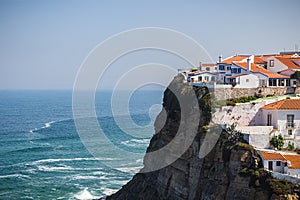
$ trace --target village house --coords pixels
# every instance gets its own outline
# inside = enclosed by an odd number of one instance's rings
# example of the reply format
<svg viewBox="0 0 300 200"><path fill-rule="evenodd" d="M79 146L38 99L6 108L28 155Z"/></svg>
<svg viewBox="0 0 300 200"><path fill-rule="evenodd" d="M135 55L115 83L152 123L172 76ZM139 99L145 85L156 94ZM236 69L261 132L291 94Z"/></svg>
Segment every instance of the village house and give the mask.
<svg viewBox="0 0 300 200"><path fill-rule="evenodd" d="M273 151L261 150L258 152L262 160L263 165L264 169L275 172L286 174L291 176L295 176L299 177L300 175L300 155L287 153Z"/></svg>
<svg viewBox="0 0 300 200"><path fill-rule="evenodd" d="M200 63L199 68L191 73L189 70L180 70L180 73L184 74L187 82L208 84L229 85L238 88L246 88L269 87L295 87L297 81L289 77L297 71L300 71L300 56L296 53L289 53L285 54L263 55L237 55L229 57L223 60L220 55L218 63Z"/></svg>
<svg viewBox="0 0 300 200"><path fill-rule="evenodd" d="M265 126L273 126L273 131L271 132L275 135L279 135L280 134L284 136L284 137L287 141L287 143L290 139L292 143L295 138L295 137L300 135L300 99L286 99L278 101L268 104L262 107L259 111L258 115L260 119L261 120L257 120L258 124L256 125Z"/></svg>

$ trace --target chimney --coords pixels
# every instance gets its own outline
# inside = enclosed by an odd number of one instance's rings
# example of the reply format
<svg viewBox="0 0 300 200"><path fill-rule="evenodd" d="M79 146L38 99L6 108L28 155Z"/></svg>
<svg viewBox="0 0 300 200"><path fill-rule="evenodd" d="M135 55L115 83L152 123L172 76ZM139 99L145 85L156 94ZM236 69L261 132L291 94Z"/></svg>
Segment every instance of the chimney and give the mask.
<svg viewBox="0 0 300 200"><path fill-rule="evenodd" d="M251 59L249 58L247 58L247 72L250 72L251 70Z"/></svg>
<svg viewBox="0 0 300 200"><path fill-rule="evenodd" d="M222 55L220 55L219 58L219 63L223 62L222 61Z"/></svg>

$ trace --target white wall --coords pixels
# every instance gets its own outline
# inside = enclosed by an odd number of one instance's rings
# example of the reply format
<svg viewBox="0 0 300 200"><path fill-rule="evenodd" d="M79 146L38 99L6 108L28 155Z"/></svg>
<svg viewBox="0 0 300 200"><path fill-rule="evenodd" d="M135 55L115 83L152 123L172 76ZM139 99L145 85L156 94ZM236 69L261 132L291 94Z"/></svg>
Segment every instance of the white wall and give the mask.
<svg viewBox="0 0 300 200"><path fill-rule="evenodd" d="M273 57L268 57L270 58L266 59L267 63L267 69L274 73L276 73L283 70L288 69L287 66L286 66L274 57L272 56ZM274 67L270 67L270 60L274 60Z"/></svg>
<svg viewBox="0 0 300 200"><path fill-rule="evenodd" d="M191 79L194 78L194 82L216 82L217 80L217 76L213 74L205 72L203 72L203 73L195 75L196 76L192 76L190 77ZM198 81L198 77L202 77L202 81ZM207 77L207 80L204 78ZM214 81L213 79L212 77L214 77Z"/></svg>
<svg viewBox="0 0 300 200"><path fill-rule="evenodd" d="M234 87L239 88L255 88L259 87L259 78L257 76L250 74L248 75L246 75L238 77L238 84ZM247 81L248 79L248 83Z"/></svg>
<svg viewBox="0 0 300 200"><path fill-rule="evenodd" d="M275 128L278 128L277 119L278 121L278 114L277 110L272 110L262 109L262 113L261 120L262 124L261 125L267 126L267 115L270 114L272 115L272 121L271 125Z"/></svg>
<svg viewBox="0 0 300 200"><path fill-rule="evenodd" d="M282 173L284 172L284 168L283 163L279 160L270 160L271 161L273 162L273 171ZM269 167L269 160L267 160L263 160L263 164L264 168L265 169L269 170L268 165ZM280 166L276 166L276 161L280 161L281 163L281 165Z"/></svg>
<svg viewBox="0 0 300 200"><path fill-rule="evenodd" d="M288 168L287 170L287 174L293 176L299 176L300 174L300 169L292 169Z"/></svg>
<svg viewBox="0 0 300 200"><path fill-rule="evenodd" d="M294 122L296 126L295 127L293 130L293 135L295 134L296 130L299 130L300 128L300 111L298 110L278 110L278 130L284 135L288 135L288 132L286 127L287 119L287 115L294 115Z"/></svg>

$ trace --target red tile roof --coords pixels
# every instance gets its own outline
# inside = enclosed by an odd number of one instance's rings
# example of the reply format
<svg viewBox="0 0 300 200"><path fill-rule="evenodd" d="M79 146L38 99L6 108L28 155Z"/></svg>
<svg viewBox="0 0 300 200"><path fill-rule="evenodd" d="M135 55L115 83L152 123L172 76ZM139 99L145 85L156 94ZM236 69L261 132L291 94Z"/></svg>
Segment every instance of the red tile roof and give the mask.
<svg viewBox="0 0 300 200"><path fill-rule="evenodd" d="M214 67L218 65L215 63L204 63L200 65L203 67Z"/></svg>
<svg viewBox="0 0 300 200"><path fill-rule="evenodd" d="M247 58L250 56L244 55L235 55L237 56L232 56L224 59L224 61L223 59L221 63L232 64L232 62L237 61L242 61L242 60Z"/></svg>
<svg viewBox="0 0 300 200"><path fill-rule="evenodd" d="M291 162L291 166L288 166L288 168L293 169L300 169L300 155L285 154L283 155L286 159L287 160Z"/></svg>
<svg viewBox="0 0 300 200"><path fill-rule="evenodd" d="M300 66L299 66L294 62L293 61L293 59L281 57L276 56L275 58L280 61L280 62L286 66L290 69L299 69L300 71ZM299 59L294 59L294 60L298 60Z"/></svg>
<svg viewBox="0 0 300 200"><path fill-rule="evenodd" d="M266 105L262 107L262 109L275 110L300 110L300 99L285 99L283 100L282 100L272 103Z"/></svg>
<svg viewBox="0 0 300 200"><path fill-rule="evenodd" d="M253 63L251 63L251 71L254 72L261 73L269 77L270 78L283 78L285 79L290 78L290 77L279 74L275 74L266 69L262 67L260 67ZM233 63L241 67L245 70L247 70L247 63L245 62L235 62Z"/></svg>
<svg viewBox="0 0 300 200"><path fill-rule="evenodd" d="M264 160L277 160L286 161L286 159L279 153L274 152L260 151L260 154Z"/></svg>

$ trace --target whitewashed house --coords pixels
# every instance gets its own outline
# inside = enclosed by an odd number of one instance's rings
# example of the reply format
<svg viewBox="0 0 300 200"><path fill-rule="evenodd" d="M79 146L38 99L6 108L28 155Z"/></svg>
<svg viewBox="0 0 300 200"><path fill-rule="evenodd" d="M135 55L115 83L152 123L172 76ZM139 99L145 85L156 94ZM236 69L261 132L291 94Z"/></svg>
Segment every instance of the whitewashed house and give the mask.
<svg viewBox="0 0 300 200"><path fill-rule="evenodd" d="M257 125L269 126L273 126L274 128L274 133L278 135L279 134L283 135L285 139L294 139L296 135L300 135L300 99L285 99L283 100L277 101L273 103L268 104L264 106L260 109L259 114L261 117L260 123Z"/></svg>
<svg viewBox="0 0 300 200"><path fill-rule="evenodd" d="M267 65L266 69L274 73L287 74L287 70L290 73L297 71L300 71L300 56L296 53L292 55L279 55L271 56L265 59Z"/></svg>
<svg viewBox="0 0 300 200"><path fill-rule="evenodd" d="M195 72L188 74L188 76L187 81L193 83L199 83L208 84L212 84L217 81L218 75L215 73L210 72L206 71L195 71Z"/></svg>
<svg viewBox="0 0 300 200"><path fill-rule="evenodd" d="M259 151L259 155L261 156L264 169L276 172L283 173L284 173L284 168L286 164L286 159L280 153L273 151Z"/></svg>
<svg viewBox="0 0 300 200"><path fill-rule="evenodd" d="M258 152L262 159L262 164L263 162L264 169L275 172L286 174L291 176L295 176L299 177L300 175L300 155L295 154L291 154L273 151L268 151L264 150L264 151L261 150Z"/></svg>

